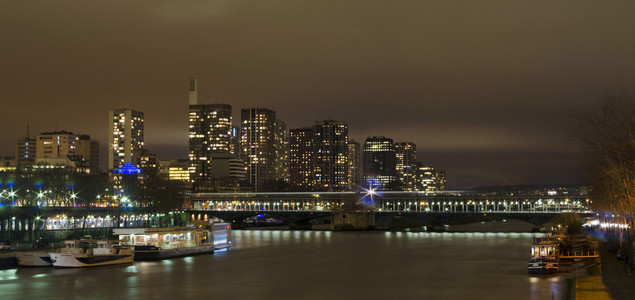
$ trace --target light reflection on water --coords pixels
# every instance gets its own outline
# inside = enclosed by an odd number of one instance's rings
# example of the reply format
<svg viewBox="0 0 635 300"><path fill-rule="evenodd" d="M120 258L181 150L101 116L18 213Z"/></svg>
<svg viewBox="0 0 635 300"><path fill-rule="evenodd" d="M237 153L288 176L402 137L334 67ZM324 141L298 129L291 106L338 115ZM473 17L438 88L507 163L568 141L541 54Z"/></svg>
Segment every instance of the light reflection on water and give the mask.
<svg viewBox="0 0 635 300"><path fill-rule="evenodd" d="M259 231L233 231L234 248L213 254L159 261L139 262L135 264L84 269L59 269L43 268L0 270L0 293L3 299L79 297L86 298L192 298L207 295L224 298L341 299L361 298L492 299L552 299L560 299L563 286L563 276L529 276L526 269L532 235L521 233L458 233L285 231L263 230Z"/></svg>

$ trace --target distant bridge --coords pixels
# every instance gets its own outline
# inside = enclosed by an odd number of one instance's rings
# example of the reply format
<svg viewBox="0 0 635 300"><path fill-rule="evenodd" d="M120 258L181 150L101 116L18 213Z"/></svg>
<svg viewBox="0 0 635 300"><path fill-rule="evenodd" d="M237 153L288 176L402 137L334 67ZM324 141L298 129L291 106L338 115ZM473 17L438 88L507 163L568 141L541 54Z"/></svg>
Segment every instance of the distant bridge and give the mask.
<svg viewBox="0 0 635 300"><path fill-rule="evenodd" d="M282 219L286 222L295 222L328 217L335 211L374 211L377 216L401 216L422 219L444 219L475 215L485 215L526 220L536 224L564 212L571 212L589 216L593 214L589 209L590 201L588 196L574 195L530 196L487 196L470 194L458 191L432 193L412 192L381 192L377 194L346 192L296 192L248 193L192 193L187 196L192 206L189 210L193 219L203 219L211 217L237 221L260 215L267 218Z"/></svg>

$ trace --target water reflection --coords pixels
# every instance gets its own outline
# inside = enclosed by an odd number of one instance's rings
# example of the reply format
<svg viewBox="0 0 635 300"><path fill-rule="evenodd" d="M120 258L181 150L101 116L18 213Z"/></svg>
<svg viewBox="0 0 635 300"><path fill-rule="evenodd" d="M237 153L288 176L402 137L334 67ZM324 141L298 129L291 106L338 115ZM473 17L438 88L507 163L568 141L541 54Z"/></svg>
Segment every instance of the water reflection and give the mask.
<svg viewBox="0 0 635 300"><path fill-rule="evenodd" d="M0 285L3 299L83 297L88 298L192 298L208 295L223 298L301 298L306 299L345 298L484 299L551 299L552 293L557 299L562 295L563 276L536 277L527 275L527 263L532 234L504 233L438 233L416 232L352 232L245 230L233 232L234 246L231 250L213 254L158 261L138 262L134 264L85 269L62 269L38 268L0 271Z"/></svg>

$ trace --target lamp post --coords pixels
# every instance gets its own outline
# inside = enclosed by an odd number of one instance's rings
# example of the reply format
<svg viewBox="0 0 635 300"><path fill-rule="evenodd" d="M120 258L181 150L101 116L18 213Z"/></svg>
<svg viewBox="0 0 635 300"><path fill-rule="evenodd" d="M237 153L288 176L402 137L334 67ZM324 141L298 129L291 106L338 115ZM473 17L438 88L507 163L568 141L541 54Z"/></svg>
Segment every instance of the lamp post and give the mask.
<svg viewBox="0 0 635 300"><path fill-rule="evenodd" d="M13 205L14 203L14 198L16 194L13 190L13 187L11 187L11 191L9 193L10 198L11 196L11 200L10 205Z"/></svg>
<svg viewBox="0 0 635 300"><path fill-rule="evenodd" d="M76 206L77 203L75 202L77 197L77 194L73 191L72 190L70 197L72 203L71 204L72 206Z"/></svg>
<svg viewBox="0 0 635 300"><path fill-rule="evenodd" d="M11 230L14 225L16 218L15 216L12 216L9 223L8 234L9 232L9 240L11 240Z"/></svg>
<svg viewBox="0 0 635 300"><path fill-rule="evenodd" d="M35 235L35 228L38 227L40 219L40 217L41 216L37 215L32 225L32 240L34 241L36 240Z"/></svg>

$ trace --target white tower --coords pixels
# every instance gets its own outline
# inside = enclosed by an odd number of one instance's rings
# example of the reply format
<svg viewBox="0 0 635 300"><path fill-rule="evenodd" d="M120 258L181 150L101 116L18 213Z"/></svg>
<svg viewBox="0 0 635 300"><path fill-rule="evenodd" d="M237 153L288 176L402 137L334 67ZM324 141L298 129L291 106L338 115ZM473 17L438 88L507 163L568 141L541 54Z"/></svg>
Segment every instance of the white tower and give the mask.
<svg viewBox="0 0 635 300"><path fill-rule="evenodd" d="M189 105L196 105L198 104L197 89L197 80L193 78L190 78L189 85Z"/></svg>

